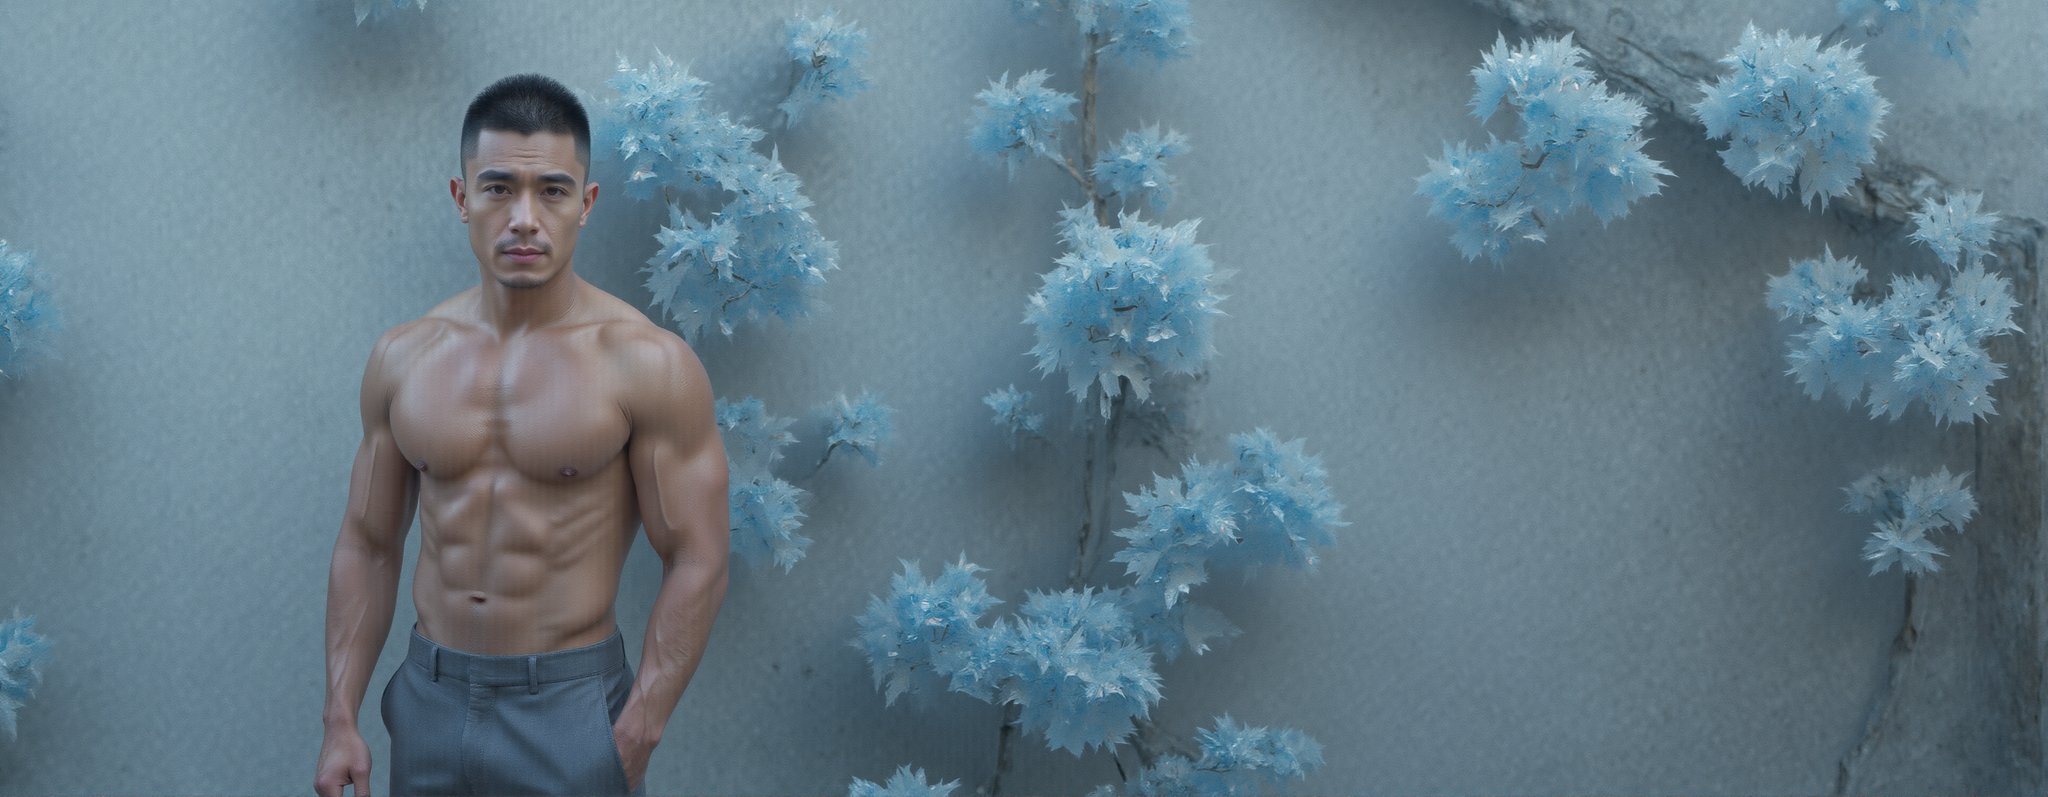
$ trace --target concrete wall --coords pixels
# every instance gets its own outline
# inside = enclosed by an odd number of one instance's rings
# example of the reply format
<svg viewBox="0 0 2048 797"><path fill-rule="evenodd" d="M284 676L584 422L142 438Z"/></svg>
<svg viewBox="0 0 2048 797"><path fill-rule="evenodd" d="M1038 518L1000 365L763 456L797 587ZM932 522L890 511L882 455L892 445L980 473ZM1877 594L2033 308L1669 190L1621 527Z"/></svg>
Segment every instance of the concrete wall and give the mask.
<svg viewBox="0 0 2048 797"><path fill-rule="evenodd" d="M1323 742L1329 764L1303 787L1310 793L1813 793L1828 790L1879 700L1906 585L1897 571L1871 578L1857 556L1869 519L1840 512L1842 487L1875 466L1975 468L1970 428L1938 429L1921 409L1892 424L1805 397L1783 370L1788 327L1763 305L1764 279L1827 244L1882 273L1935 268L1926 251L1740 185L1687 121L1656 122L1648 152L1677 175L1613 226L1569 216L1543 245L1517 245L1505 267L1463 261L1412 189L1443 140L1485 138L1466 110L1472 68L1506 22L1475 6L1423 0L1196 2L1193 57L1161 66L1104 68L1100 139L1155 120L1190 137L1169 222L1194 217L1218 267L1234 268L1209 375L1186 390L1187 434L1120 455L1118 489L1135 489L1189 457L1225 458L1229 435L1263 426L1321 456L1351 524L1316 573L1221 579L1196 593L1247 630L1211 654L1166 664L1159 725L1186 736L1216 715L1303 729ZM309 790L320 742L326 573L360 431L354 399L376 335L479 281L447 193L463 105L498 76L540 70L600 99L620 54L643 66L657 47L691 66L733 113L764 119L785 79L777 51L783 4L435 2L358 28L344 0L309 3L14 4L0 65L0 236L36 253L69 320L58 361L0 389L0 602L33 614L56 647L16 743L0 747L0 793L265 793ZM955 694L915 696L886 709L851 638L854 614L906 557L932 566L966 553L1009 606L1064 580L1080 510L1082 444L1063 380L1033 373L1024 301L1059 254L1054 211L1081 200L1068 177L1040 162L1009 181L964 144L974 94L1000 73L1049 68L1056 88L1078 91L1078 47L1069 30L1016 23L1001 2L846 2L836 8L870 32L872 90L772 136L842 256L812 320L753 327L697 346L721 397L758 396L782 416L870 386L898 410L894 448L879 467L838 461L808 480L810 554L790 573L738 569L707 656L649 768L651 793L830 794L908 763L974 787L992 774L1000 710ZM2028 40L2048 10L2020 0L1983 0L1970 76L1905 48L1873 60L1906 146L2003 213L2048 217L2037 151L2043 69ZM618 162L600 157L593 175L605 187L579 250L580 275L645 309L639 270L666 211L625 197ZM1798 3L1628 4L1634 27L1733 45L1744 17L1817 35L1833 18ZM1118 778L1109 756L1054 753L1028 735L1005 791L1070 794ZM1037 393L1056 431L1051 444L1009 451L979 397L1010 382ZM642 540L630 558L617 609L634 666L661 571ZM389 747L373 698L397 665L414 613L403 599L361 722L382 782ZM2001 412L2038 413L2037 398L2000 394Z"/></svg>

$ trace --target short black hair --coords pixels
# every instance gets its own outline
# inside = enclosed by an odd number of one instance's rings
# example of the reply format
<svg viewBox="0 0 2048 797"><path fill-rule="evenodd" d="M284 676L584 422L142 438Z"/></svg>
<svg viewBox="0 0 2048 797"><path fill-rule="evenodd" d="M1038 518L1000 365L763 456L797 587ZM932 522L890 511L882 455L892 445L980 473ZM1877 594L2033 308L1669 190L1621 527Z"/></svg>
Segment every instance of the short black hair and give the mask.
<svg viewBox="0 0 2048 797"><path fill-rule="evenodd" d="M482 91L469 106L463 122L461 138L461 164L476 156L481 130L488 129L529 135L539 132L574 135L578 160L588 174L590 159L590 128L585 110L574 94L557 81L539 74L520 74L499 80Z"/></svg>

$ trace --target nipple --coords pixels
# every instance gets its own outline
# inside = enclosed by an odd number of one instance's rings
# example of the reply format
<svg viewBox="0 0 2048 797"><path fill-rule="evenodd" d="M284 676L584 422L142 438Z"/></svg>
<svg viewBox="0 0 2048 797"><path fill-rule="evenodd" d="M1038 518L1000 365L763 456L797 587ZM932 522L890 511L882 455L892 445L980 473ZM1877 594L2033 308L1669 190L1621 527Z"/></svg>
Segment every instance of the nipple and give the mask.
<svg viewBox="0 0 2048 797"><path fill-rule="evenodd" d="M417 470L424 472L427 470L427 463L423 459L414 463Z"/></svg>
<svg viewBox="0 0 2048 797"><path fill-rule="evenodd" d="M561 469L561 474L565 477L573 477L578 473L574 467L565 467Z"/></svg>

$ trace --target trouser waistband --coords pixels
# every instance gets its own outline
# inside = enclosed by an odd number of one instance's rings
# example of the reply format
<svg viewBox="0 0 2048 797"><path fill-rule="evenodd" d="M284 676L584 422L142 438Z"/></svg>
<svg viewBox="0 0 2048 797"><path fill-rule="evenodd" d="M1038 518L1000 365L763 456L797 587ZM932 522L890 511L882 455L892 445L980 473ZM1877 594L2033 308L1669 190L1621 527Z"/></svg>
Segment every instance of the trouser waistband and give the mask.
<svg viewBox="0 0 2048 797"><path fill-rule="evenodd" d="M622 635L617 629L605 640L588 646L539 654L500 656L479 655L446 647L424 637L414 623L406 661L427 670L436 683L443 675L471 684L491 686L527 685L530 693L538 693L540 684L583 678L610 672L627 664Z"/></svg>

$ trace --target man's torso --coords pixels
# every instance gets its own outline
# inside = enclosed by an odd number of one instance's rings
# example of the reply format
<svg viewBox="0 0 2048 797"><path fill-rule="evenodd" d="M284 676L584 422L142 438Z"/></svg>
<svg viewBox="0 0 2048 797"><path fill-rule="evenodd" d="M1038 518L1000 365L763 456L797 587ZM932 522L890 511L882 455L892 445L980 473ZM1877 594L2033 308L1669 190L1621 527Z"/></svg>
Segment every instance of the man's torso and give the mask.
<svg viewBox="0 0 2048 797"><path fill-rule="evenodd" d="M421 542L413 593L421 633L432 641L484 656L530 654L596 644L612 634L619 576L639 519L626 449L631 429L622 401L627 376L619 348L634 326L652 327L638 310L595 287L584 285L577 309L565 323L500 339L477 312L478 288L457 295L408 325L390 348L393 389L389 416L395 444L420 473L419 503Z"/></svg>

